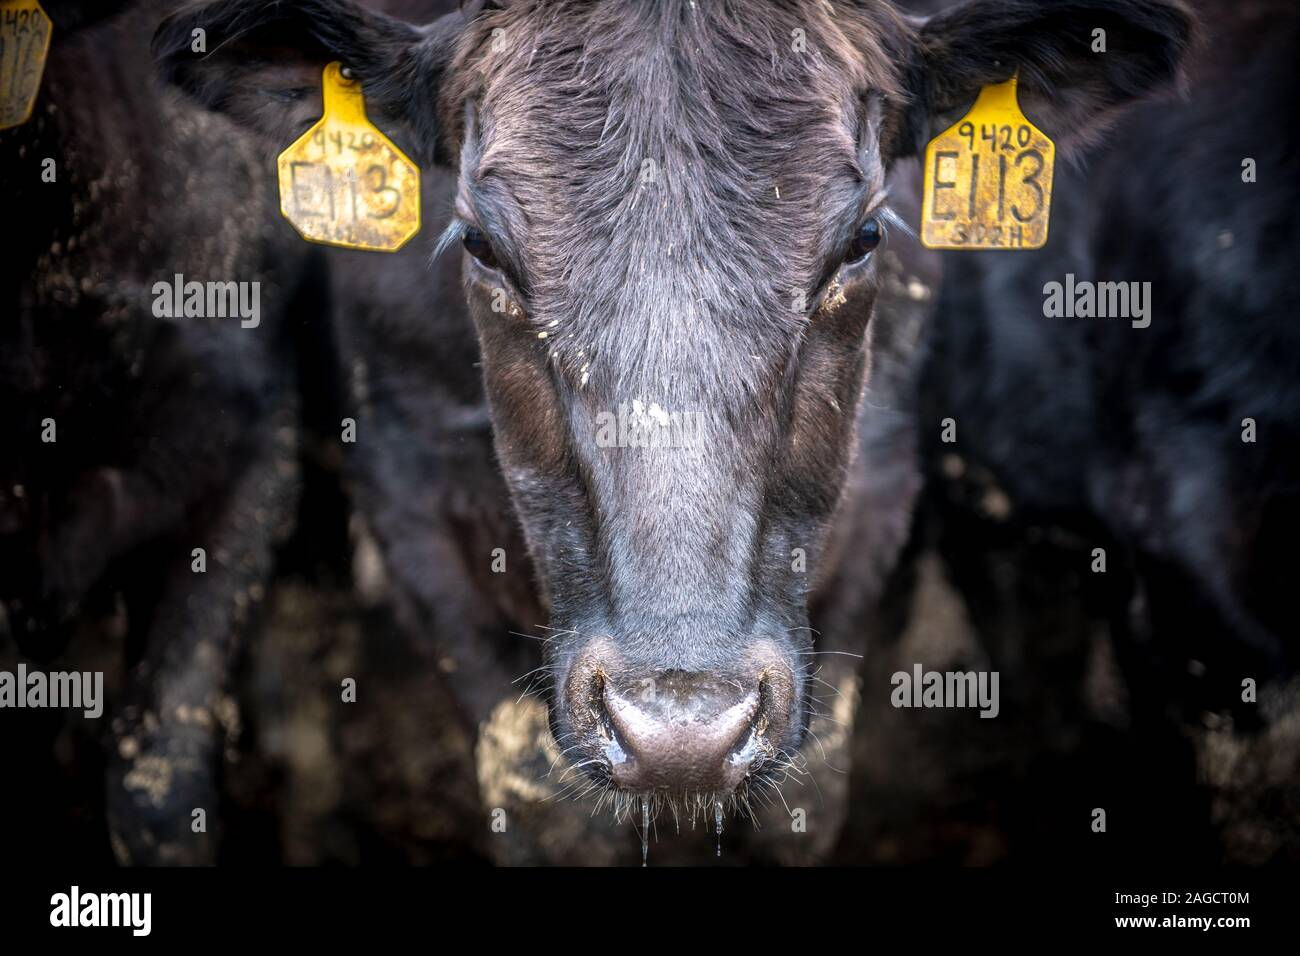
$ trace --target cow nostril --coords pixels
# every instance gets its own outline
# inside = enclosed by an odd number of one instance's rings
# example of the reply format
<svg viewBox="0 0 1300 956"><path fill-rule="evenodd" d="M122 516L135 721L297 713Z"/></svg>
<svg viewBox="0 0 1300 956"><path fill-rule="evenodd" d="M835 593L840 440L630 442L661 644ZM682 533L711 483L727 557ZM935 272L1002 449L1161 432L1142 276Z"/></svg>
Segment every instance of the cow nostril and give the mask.
<svg viewBox="0 0 1300 956"><path fill-rule="evenodd" d="M624 789L729 792L735 789L756 765L777 752L772 738L788 723L788 716L771 711L777 700L765 675L749 682L722 679L702 673L662 672L639 679L613 679L604 674L597 683L602 712L593 727L603 746L613 781Z"/></svg>

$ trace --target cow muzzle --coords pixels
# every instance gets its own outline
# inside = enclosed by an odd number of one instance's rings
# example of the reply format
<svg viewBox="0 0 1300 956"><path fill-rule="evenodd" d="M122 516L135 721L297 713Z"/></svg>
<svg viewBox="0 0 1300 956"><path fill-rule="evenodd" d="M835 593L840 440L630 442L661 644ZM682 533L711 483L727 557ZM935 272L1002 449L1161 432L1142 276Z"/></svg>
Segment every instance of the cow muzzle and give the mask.
<svg viewBox="0 0 1300 956"><path fill-rule="evenodd" d="M620 789L632 791L662 791L728 794L765 766L779 762L793 721L796 699L792 669L774 652L747 657L745 665L722 672L625 667L607 645L599 644L578 654L564 687L561 701L580 750Z"/></svg>

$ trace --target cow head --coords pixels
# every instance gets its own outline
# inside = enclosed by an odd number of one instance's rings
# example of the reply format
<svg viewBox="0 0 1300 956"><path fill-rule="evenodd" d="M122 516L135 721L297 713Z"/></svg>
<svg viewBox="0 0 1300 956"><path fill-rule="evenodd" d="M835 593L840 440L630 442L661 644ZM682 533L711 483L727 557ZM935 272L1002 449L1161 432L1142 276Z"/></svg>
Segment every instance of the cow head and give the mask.
<svg viewBox="0 0 1300 956"><path fill-rule="evenodd" d="M431 161L459 172L452 222L440 245L462 247L465 294L478 335L499 456L552 616L547 649L552 730L572 763L619 790L725 797L784 765L801 743L808 719L811 648L805 600L851 461L870 340L880 268L877 250L895 224L886 182L892 164L969 106L982 86L1018 74L1025 110L1060 139L1171 74L1188 33L1188 19L1173 4L1116 0L989 0L920 22L875 2L526 0L456 11L420 29L339 0L223 0L171 18L155 43L166 74L190 93L287 143L317 117L320 66L338 58L361 79L372 115ZM208 54L191 52L192 30L206 29ZM1090 51L1096 28L1108 31L1107 54Z"/></svg>

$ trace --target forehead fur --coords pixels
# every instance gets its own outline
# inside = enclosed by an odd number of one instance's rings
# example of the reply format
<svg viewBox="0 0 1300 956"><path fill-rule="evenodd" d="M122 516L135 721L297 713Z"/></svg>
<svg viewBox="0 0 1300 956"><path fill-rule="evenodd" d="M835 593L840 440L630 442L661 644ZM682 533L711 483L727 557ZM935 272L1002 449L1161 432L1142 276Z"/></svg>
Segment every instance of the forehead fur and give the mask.
<svg viewBox="0 0 1300 956"><path fill-rule="evenodd" d="M890 7L744 0L517 0L500 9L483 10L462 37L453 70L456 101L474 104L477 119L462 171L462 191L518 250L527 273L530 322L546 333L558 367L628 389L673 378L707 391L721 373L753 395L796 339L802 317L790 307L794 291L813 293L822 259L856 217L865 191L879 187L884 172L862 129L866 94L897 99L896 62L885 52L904 28Z"/></svg>

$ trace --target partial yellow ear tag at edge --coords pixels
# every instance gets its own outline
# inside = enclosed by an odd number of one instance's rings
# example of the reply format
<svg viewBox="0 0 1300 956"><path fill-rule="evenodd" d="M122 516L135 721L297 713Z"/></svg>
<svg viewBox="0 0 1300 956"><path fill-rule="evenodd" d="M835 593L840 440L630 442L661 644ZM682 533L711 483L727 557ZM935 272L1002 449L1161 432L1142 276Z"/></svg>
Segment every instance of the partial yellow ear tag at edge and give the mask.
<svg viewBox="0 0 1300 956"><path fill-rule="evenodd" d="M400 249L420 228L419 168L367 119L360 82L343 77L339 61L328 64L323 72L323 114L321 119L278 157L280 204L283 216L309 241L356 249L390 252Z"/></svg>
<svg viewBox="0 0 1300 956"><path fill-rule="evenodd" d="M30 118L39 89L47 57L52 29L52 23L37 0L0 0L0 130L21 125Z"/></svg>
<svg viewBox="0 0 1300 956"><path fill-rule="evenodd" d="M979 249L1033 250L1042 247L1047 240L1055 149L1053 142L1025 118L1018 105L1016 76L1005 82L984 87L968 114L928 143L925 158L921 240L926 248L966 250Z"/></svg>

